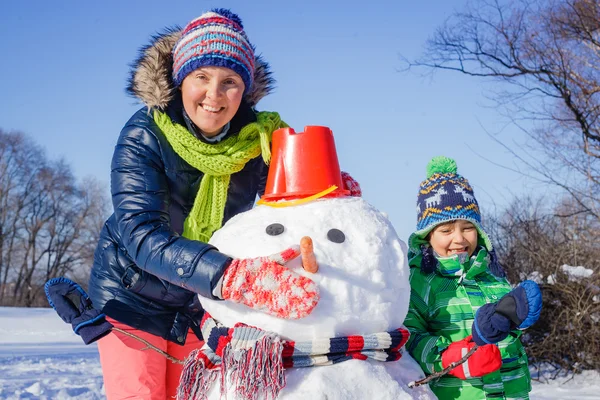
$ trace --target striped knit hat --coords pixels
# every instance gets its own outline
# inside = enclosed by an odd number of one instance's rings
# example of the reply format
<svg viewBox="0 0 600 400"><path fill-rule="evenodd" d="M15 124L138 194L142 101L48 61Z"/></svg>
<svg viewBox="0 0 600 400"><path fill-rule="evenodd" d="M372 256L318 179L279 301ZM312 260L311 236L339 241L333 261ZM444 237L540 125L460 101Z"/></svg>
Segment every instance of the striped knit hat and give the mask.
<svg viewBox="0 0 600 400"><path fill-rule="evenodd" d="M250 90L253 80L255 65L254 47L249 41L244 31L241 19L230 10L218 8L203 14L189 23L184 29L180 38L173 49L173 79L176 86L180 86L185 77L195 69L205 66L216 66L229 68L239 74L245 85L245 94Z"/></svg>
<svg viewBox="0 0 600 400"><path fill-rule="evenodd" d="M420 246L427 242L427 235L437 226L446 222L461 219L471 222L478 231L481 244L485 246L488 251L492 251L492 244L488 236L481 227L481 219L480 210L472 188L467 180L457 173L457 166L455 160L442 156L432 158L427 167L427 178L421 183L417 201L417 222L416 231L409 237L409 246L413 252L418 253Z"/></svg>

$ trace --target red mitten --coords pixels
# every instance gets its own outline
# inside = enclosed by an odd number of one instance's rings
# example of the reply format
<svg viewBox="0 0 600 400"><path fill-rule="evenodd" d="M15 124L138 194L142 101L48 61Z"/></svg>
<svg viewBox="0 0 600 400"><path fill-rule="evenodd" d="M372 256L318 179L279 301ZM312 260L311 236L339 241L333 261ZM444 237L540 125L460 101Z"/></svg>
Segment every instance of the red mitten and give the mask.
<svg viewBox="0 0 600 400"><path fill-rule="evenodd" d="M295 246L281 252L267 257L260 257L248 259L234 259L227 268L223 276L222 291L222 297L277 317L288 319L297 319L309 315L319 301L318 286L311 280L285 267L284 264L300 255L300 246Z"/></svg>
<svg viewBox="0 0 600 400"><path fill-rule="evenodd" d="M349 190L350 192L350 196L357 197L362 197L362 191L358 182L351 177L347 172L341 171L342 181L343 181L344 189Z"/></svg>
<svg viewBox="0 0 600 400"><path fill-rule="evenodd" d="M489 344L480 347L462 364L450 371L449 374L461 379L466 379L474 377L481 377L497 370L501 368L502 362L501 354L498 348L495 344ZM462 340L451 343L448 347L442 354L442 366L445 368L454 362L459 360L468 353L470 349L476 345L472 340L471 335Z"/></svg>

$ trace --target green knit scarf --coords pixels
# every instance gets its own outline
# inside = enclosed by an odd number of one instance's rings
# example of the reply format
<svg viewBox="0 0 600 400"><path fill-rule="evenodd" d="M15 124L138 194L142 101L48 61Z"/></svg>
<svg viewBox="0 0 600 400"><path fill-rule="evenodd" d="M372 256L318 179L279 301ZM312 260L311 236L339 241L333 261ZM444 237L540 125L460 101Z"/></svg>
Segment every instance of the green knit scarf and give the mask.
<svg viewBox="0 0 600 400"><path fill-rule="evenodd" d="M261 112L257 114L257 121L244 126L239 133L228 138L218 143L208 144L203 142L198 139L182 125L175 123L164 113L154 110L154 121L164 134L176 153L192 166L204 173L192 210L185 220L183 236L190 239L208 242L214 232L222 226L224 211L231 174L241 171L247 162L261 154L264 161L268 164L271 156L270 143L273 131L287 126L276 112Z"/></svg>

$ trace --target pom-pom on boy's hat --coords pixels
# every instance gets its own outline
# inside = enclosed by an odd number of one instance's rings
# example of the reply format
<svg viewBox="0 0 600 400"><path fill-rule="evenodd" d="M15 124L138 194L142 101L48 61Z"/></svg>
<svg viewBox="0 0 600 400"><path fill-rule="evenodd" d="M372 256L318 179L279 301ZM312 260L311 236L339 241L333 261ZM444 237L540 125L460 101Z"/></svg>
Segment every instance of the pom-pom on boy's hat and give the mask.
<svg viewBox="0 0 600 400"><path fill-rule="evenodd" d="M419 253L421 245L427 243L427 236L436 226L453 220L462 219L473 223L479 234L481 244L485 246L488 251L492 252L492 245L488 236L481 227L481 216L479 207L472 188L467 180L457 173L457 166L455 160L442 156L432 158L427 167L427 178L421 183L417 201L417 223L416 230L409 238L409 248L415 253Z"/></svg>
<svg viewBox="0 0 600 400"><path fill-rule="evenodd" d="M215 66L228 68L236 72L242 79L245 85L244 95L251 89L255 67L255 59L254 48L245 34L241 19L228 9L217 8L203 14L189 23L184 29L180 38L173 49L173 79L176 86L180 86L185 77L194 70L204 66Z"/></svg>

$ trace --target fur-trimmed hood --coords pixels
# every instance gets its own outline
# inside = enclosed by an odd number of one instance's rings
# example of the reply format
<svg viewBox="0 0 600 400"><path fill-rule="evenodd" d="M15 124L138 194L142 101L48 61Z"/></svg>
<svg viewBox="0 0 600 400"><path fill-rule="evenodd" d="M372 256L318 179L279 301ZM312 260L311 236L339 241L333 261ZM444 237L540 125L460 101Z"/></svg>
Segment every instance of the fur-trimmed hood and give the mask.
<svg viewBox="0 0 600 400"><path fill-rule="evenodd" d="M172 50L181 35L182 29L176 26L152 37L150 44L141 48L138 59L132 63L126 91L130 95L140 100L149 108L156 108L164 110L173 99L177 90L172 78L172 69L173 63ZM244 97L247 104L253 107L264 97L274 89L275 82L268 64L260 56L256 56L254 78L252 87Z"/></svg>

